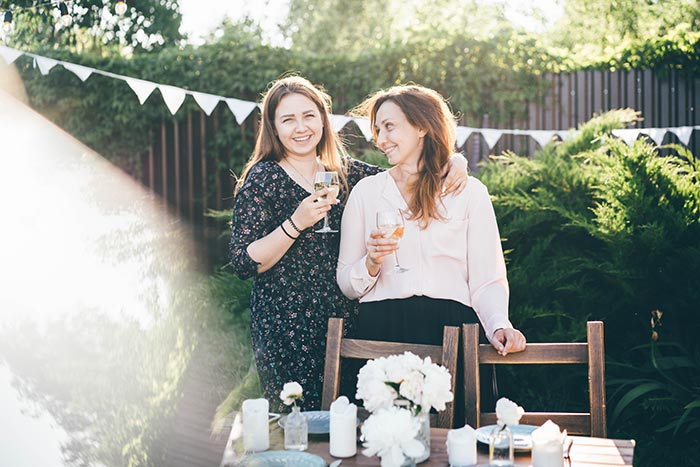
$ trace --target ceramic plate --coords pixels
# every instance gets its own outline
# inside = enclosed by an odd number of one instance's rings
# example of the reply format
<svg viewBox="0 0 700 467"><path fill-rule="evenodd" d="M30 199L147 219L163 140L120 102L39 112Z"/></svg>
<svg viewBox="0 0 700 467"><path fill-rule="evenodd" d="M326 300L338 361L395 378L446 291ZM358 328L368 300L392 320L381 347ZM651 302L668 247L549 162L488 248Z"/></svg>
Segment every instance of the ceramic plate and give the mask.
<svg viewBox="0 0 700 467"><path fill-rule="evenodd" d="M306 417L308 425L308 434L329 434L330 430L330 411L305 411L307 412L300 412ZM287 416L285 414L278 422L280 427L284 428ZM358 418L357 422L358 426L360 422Z"/></svg>
<svg viewBox="0 0 700 467"><path fill-rule="evenodd" d="M513 433L514 447L515 451L523 452L524 451L530 451L532 447L531 433L539 427L531 425L515 425L509 427ZM489 425L487 426L482 426L476 430L476 436L478 441L485 444L489 445L489 437L491 432L497 425Z"/></svg>
<svg viewBox="0 0 700 467"><path fill-rule="evenodd" d="M322 457L304 452L296 451L265 451L247 456L240 465L243 467L325 467L326 464Z"/></svg>

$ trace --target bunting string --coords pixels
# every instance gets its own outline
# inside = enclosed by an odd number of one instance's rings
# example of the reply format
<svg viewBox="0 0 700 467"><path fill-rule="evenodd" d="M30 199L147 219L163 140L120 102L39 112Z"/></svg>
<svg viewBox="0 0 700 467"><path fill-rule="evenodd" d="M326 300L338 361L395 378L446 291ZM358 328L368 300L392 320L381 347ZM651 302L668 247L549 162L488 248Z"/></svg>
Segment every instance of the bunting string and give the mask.
<svg viewBox="0 0 700 467"><path fill-rule="evenodd" d="M180 108L189 94L208 117L220 102L224 101L240 126L259 104L249 101L207 93L188 90L179 87L153 82L54 59L0 45L0 53L8 66L23 55L31 57L42 75L46 75L55 67L59 65L72 72L84 83L91 75L96 74L123 81L132 89L142 106L157 87L166 106L174 116ZM578 130L533 130L482 128L456 126L457 147L462 147L470 136L475 133L480 134L490 150L494 148L503 135L529 136L542 148L556 136L564 141L576 135ZM613 130L613 135L631 146L640 134L647 135L656 145L661 145L667 133L675 134L683 145L688 146L693 130L700 130L700 125L690 126L655 128L636 128ZM371 142L372 134L369 122L366 118L332 114L330 118L333 130L338 132L350 122L354 122L366 140Z"/></svg>

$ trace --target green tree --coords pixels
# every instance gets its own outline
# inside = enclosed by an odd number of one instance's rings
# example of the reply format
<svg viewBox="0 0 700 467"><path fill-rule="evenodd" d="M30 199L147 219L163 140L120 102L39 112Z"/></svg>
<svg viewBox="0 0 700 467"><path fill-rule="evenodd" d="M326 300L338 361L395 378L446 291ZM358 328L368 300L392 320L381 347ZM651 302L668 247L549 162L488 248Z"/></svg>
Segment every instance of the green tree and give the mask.
<svg viewBox="0 0 700 467"><path fill-rule="evenodd" d="M14 31L3 38L7 44L26 50L40 48L68 48L75 51L94 50L103 52L114 48L127 54L134 52L152 50L164 45L170 45L182 39L179 30L181 19L178 0L131 0L127 2L128 8L123 16L117 15L114 7L116 2L109 0L84 0L80 2L65 2L72 20L68 26L62 22L57 4L46 4L25 0L3 4L4 9L14 11Z"/></svg>

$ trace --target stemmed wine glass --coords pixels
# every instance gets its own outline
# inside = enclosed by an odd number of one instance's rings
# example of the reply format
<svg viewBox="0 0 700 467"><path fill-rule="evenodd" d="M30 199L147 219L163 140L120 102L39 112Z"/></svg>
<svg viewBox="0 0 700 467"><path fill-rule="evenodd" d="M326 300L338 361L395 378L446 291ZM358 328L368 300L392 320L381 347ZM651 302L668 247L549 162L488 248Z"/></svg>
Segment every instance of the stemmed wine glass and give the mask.
<svg viewBox="0 0 700 467"><path fill-rule="evenodd" d="M396 209L379 211L376 216L377 228L381 231L384 238L392 237L398 240L401 239L404 233L404 220L400 210ZM392 272L401 273L408 271L409 269L400 266L396 249L394 250L395 264Z"/></svg>
<svg viewBox="0 0 700 467"><path fill-rule="evenodd" d="M334 202L337 197L339 192L339 180L337 172L333 171L327 172L317 172L315 177L314 190L317 192L327 188L329 189L329 193L323 196L324 199L329 199ZM339 231L330 228L328 220L328 213L325 214L323 227L315 231L318 233L334 233Z"/></svg>

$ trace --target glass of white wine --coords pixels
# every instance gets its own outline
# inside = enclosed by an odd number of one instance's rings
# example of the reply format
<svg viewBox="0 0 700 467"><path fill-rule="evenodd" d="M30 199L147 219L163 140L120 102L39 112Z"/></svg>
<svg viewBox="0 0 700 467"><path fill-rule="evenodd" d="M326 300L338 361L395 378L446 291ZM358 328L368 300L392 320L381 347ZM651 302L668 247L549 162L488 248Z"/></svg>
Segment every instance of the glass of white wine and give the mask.
<svg viewBox="0 0 700 467"><path fill-rule="evenodd" d="M398 240L402 238L405 229L403 216L400 210L396 209L388 210L378 211L376 216L377 228L381 231L384 238L394 238ZM401 273L408 271L409 269L400 266L398 258L397 251L394 251L395 265L392 272Z"/></svg>
<svg viewBox="0 0 700 467"><path fill-rule="evenodd" d="M314 190L317 192L322 190L328 187L329 193L323 196L324 199L329 199L334 202L338 196L339 190L339 180L338 173L334 171L328 172L317 172L315 177ZM322 228L314 231L318 233L334 233L339 231L330 229L327 212L324 218L324 223Z"/></svg>

